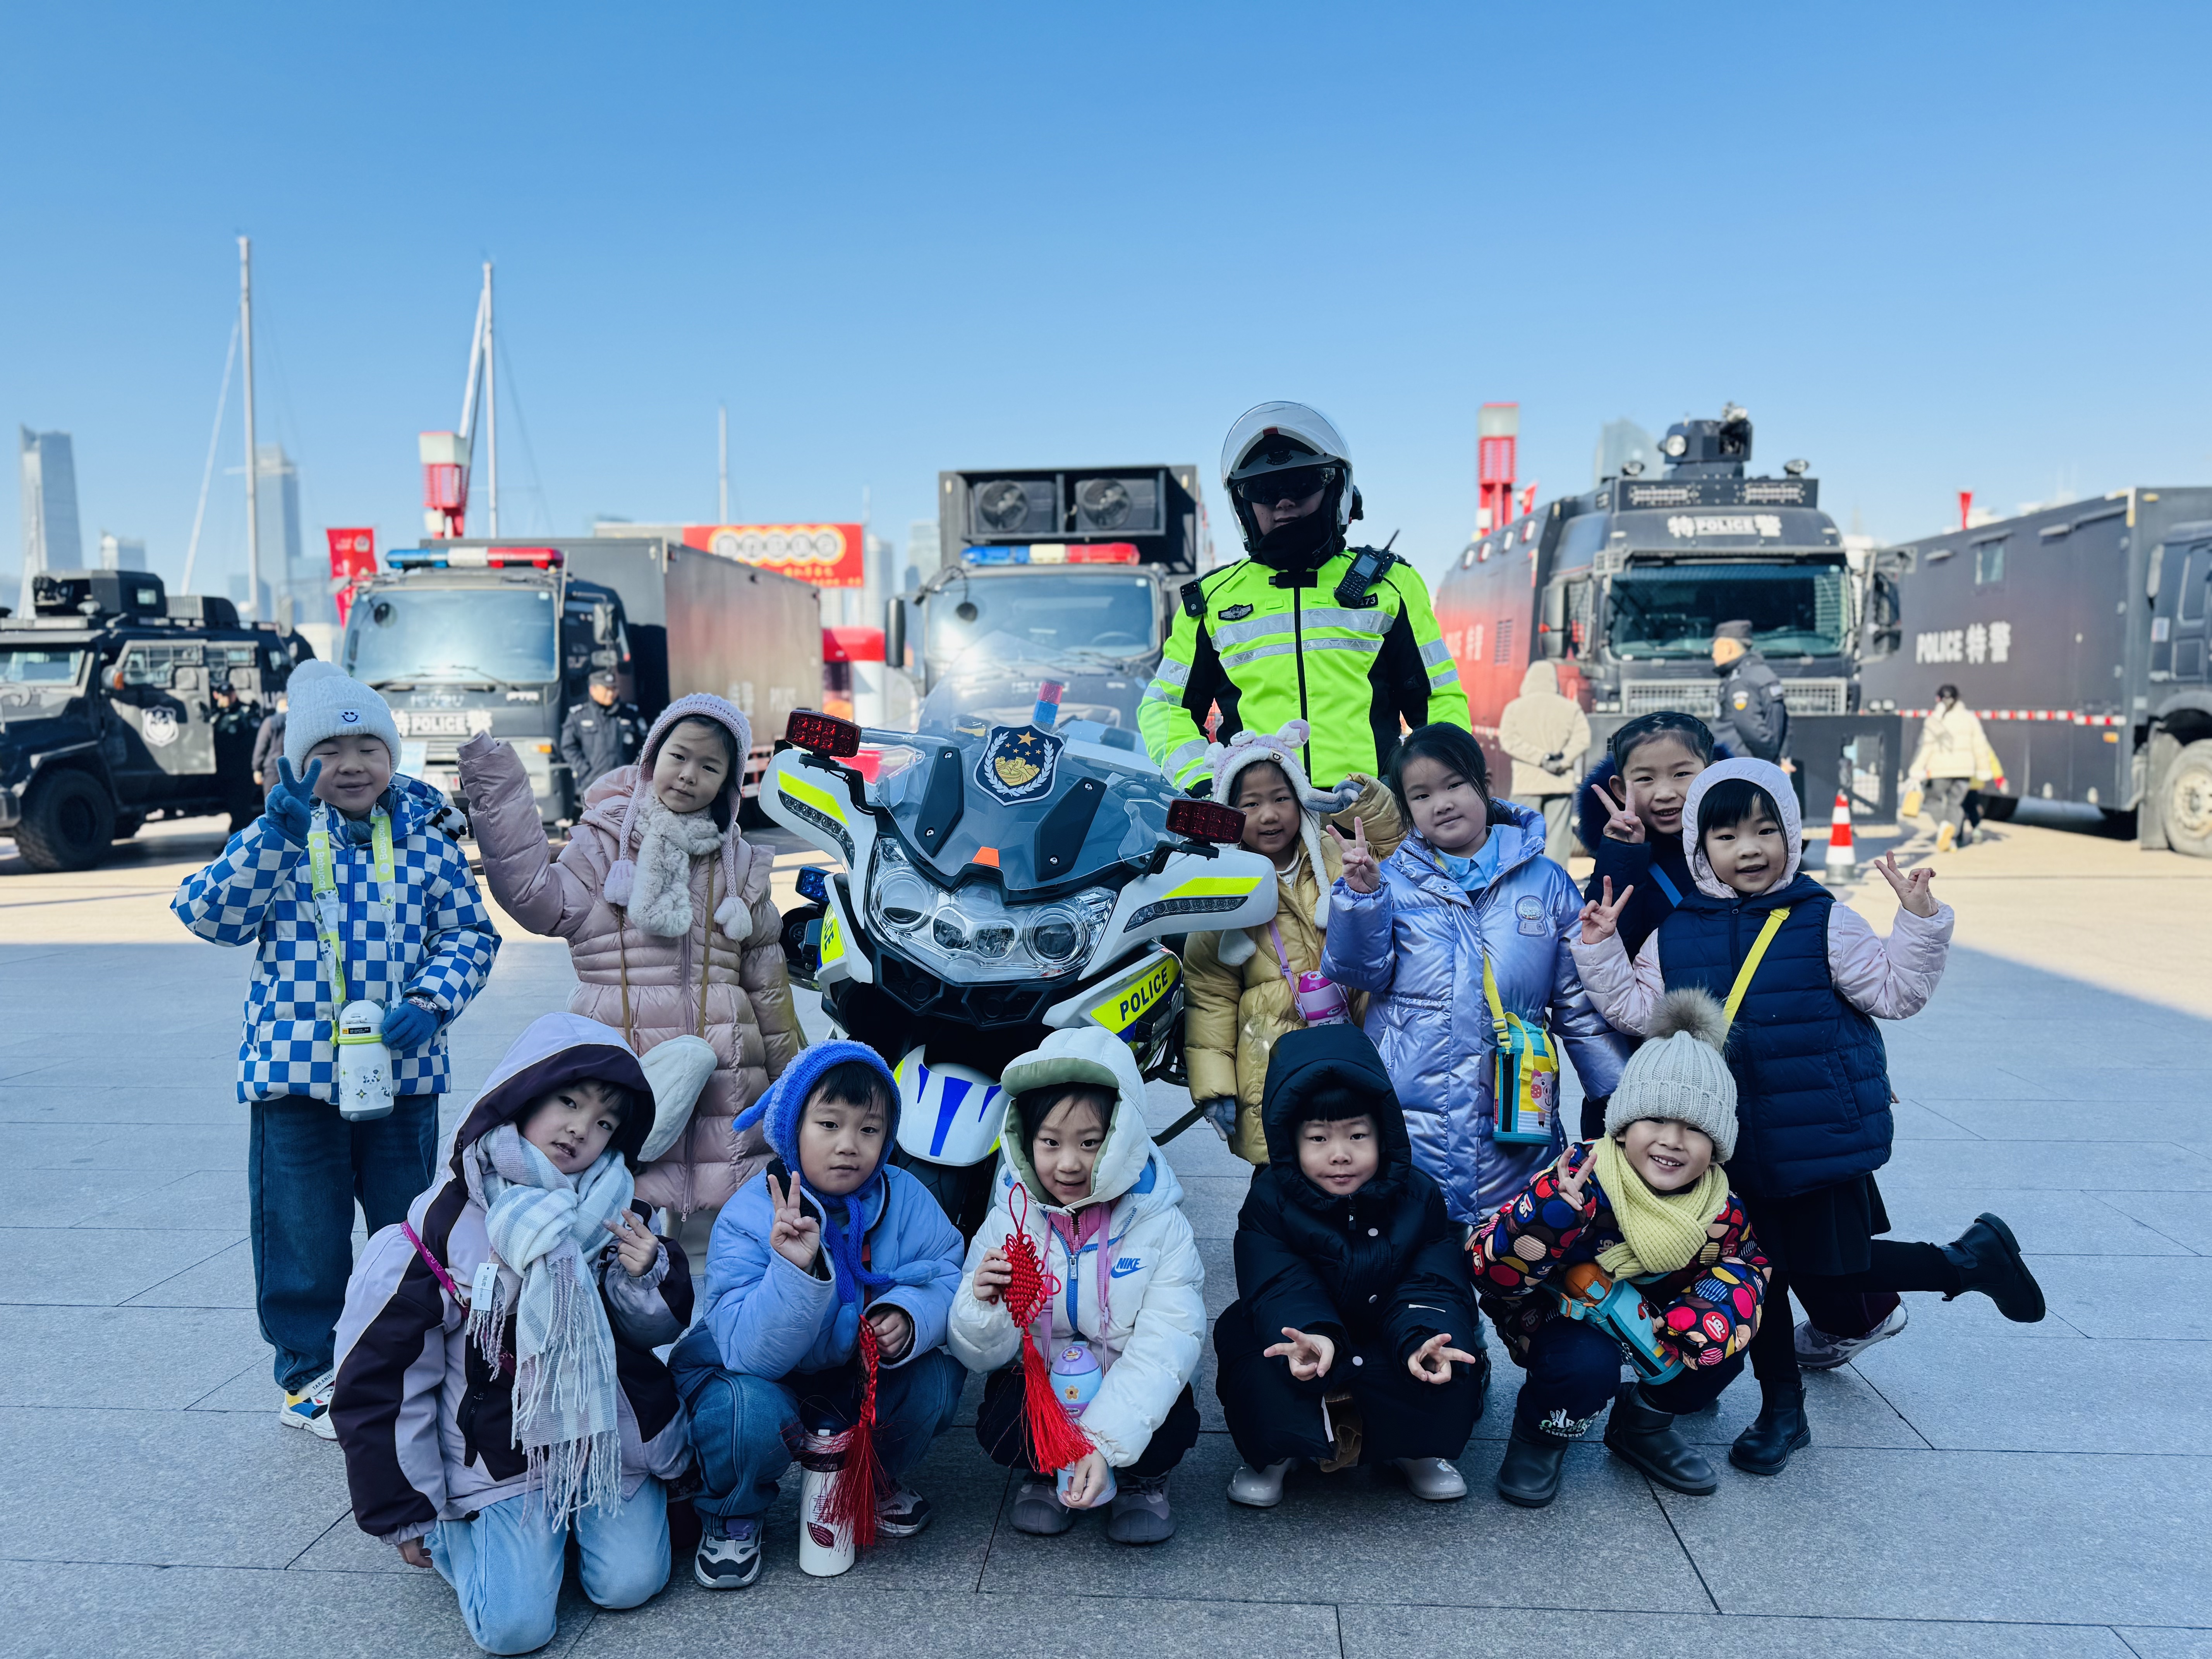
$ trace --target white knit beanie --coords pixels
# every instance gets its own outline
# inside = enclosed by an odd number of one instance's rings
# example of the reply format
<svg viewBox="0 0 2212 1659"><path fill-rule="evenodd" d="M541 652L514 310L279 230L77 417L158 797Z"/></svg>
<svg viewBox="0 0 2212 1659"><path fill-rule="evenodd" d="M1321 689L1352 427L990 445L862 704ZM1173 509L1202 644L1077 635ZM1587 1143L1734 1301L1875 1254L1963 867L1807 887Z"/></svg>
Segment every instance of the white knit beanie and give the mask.
<svg viewBox="0 0 2212 1659"><path fill-rule="evenodd" d="M1723 1055L1728 1028L1723 1006L1701 988L1686 988L1669 992L1662 1000L1647 1039L1628 1060L1606 1109L1605 1134L1616 1137L1639 1119L1680 1121L1706 1133L1714 1143L1716 1159L1724 1163L1733 1156L1737 1139L1737 1086Z"/></svg>
<svg viewBox="0 0 2212 1659"><path fill-rule="evenodd" d="M1302 808L1301 839L1315 872L1319 894L1313 922L1325 934L1328 923L1332 886L1323 878L1321 833L1322 817L1346 810L1359 798L1361 785L1348 778L1331 791L1315 790L1298 757L1310 734L1305 720L1293 719L1273 736L1246 732L1210 744L1206 756L1213 781L1212 799L1233 806L1237 779L1248 767L1264 761L1280 768ZM1226 967L1242 966L1257 950L1249 929L1224 933L1219 942L1218 960Z"/></svg>
<svg viewBox="0 0 2212 1659"><path fill-rule="evenodd" d="M368 735L383 740L395 770L400 760L400 737L389 705L377 691L322 659L310 659L292 671L287 687L289 701L284 732L284 755L295 774L304 773L308 751L323 740L343 735Z"/></svg>

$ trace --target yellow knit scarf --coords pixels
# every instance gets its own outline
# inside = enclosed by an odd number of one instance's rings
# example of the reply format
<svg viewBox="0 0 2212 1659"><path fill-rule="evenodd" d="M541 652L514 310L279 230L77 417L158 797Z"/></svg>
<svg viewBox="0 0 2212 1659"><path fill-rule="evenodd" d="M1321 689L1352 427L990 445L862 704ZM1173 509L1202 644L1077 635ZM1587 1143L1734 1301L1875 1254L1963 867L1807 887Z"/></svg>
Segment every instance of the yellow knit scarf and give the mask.
<svg viewBox="0 0 2212 1659"><path fill-rule="evenodd" d="M1624 1239L1598 1253L1598 1266L1615 1279L1674 1272L1690 1265L1708 1241L1708 1228L1725 1205L1729 1191L1728 1176L1718 1164L1712 1164L1693 1187L1668 1194L1654 1191L1630 1164L1618 1139L1607 1134L1594 1144L1595 1172Z"/></svg>

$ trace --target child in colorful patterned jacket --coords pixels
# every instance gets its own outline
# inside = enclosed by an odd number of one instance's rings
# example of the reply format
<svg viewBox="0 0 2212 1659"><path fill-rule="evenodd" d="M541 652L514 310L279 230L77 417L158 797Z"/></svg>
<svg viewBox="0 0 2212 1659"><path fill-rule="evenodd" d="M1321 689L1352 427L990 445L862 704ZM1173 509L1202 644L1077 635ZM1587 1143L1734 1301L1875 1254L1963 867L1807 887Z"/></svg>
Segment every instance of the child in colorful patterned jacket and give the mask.
<svg viewBox="0 0 2212 1659"><path fill-rule="evenodd" d="M1525 1507L1543 1507L1556 1496L1565 1449L1613 1398L1604 1442L1612 1451L1663 1486L1694 1496L1717 1489L1713 1468L1672 1428L1674 1414L1703 1409L1738 1375L1759 1319L1769 1267L1722 1166L1736 1143L1735 1084L1720 1054L1727 1027L1720 1006L1701 990L1669 994L1643 1047L1629 1060L1607 1110L1603 1138L1570 1147L1473 1234L1471 1270L1482 1301L1513 1357L1527 1371L1497 1486L1503 1498ZM1614 1282L1635 1286L1651 1323L1616 1340L1591 1305ZM1619 1382L1623 1354L1641 1361L1642 1380Z"/></svg>

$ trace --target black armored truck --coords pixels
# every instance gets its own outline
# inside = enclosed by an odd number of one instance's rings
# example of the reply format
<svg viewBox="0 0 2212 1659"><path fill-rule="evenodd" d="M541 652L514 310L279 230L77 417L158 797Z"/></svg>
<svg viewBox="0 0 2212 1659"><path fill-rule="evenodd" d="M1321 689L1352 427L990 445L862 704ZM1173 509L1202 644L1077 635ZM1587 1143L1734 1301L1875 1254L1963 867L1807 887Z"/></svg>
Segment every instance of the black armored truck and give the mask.
<svg viewBox="0 0 2212 1659"><path fill-rule="evenodd" d="M243 626L227 599L167 594L160 576L136 571L58 570L33 576L31 616L0 610L0 835L12 835L23 863L40 872L87 869L149 820L235 812L258 799L250 773L254 727L289 677L292 658L275 631Z"/></svg>

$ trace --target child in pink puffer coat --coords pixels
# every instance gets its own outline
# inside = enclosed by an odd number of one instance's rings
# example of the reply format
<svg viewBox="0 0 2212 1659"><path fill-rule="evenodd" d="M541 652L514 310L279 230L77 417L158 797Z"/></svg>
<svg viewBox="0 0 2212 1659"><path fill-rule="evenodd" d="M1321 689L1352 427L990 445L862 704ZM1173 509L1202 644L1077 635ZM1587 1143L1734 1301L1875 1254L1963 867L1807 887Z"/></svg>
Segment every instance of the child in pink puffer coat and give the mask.
<svg viewBox="0 0 2212 1659"><path fill-rule="evenodd" d="M528 931L567 940L579 981L569 1011L619 1029L640 1054L676 1036L698 1035L713 1045L719 1061L681 1134L636 1177L637 1197L680 1212L718 1208L772 1156L757 1129L738 1135L732 1121L782 1071L803 1044L780 945L781 919L769 896L773 860L744 842L737 827L744 762L751 746L744 714L722 698L696 694L673 702L652 726L637 763L610 772L589 788L582 817L557 860L552 858L526 773L509 745L481 733L460 749L460 778L489 888L497 903Z"/></svg>

